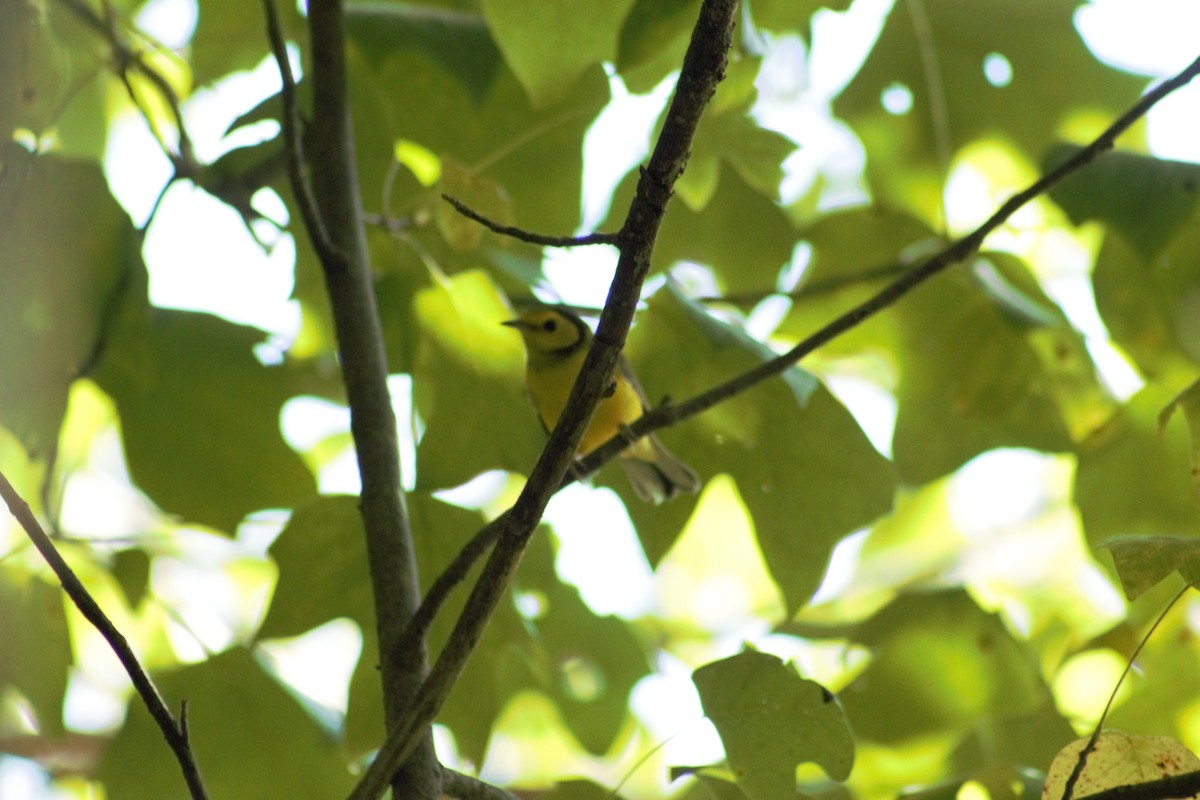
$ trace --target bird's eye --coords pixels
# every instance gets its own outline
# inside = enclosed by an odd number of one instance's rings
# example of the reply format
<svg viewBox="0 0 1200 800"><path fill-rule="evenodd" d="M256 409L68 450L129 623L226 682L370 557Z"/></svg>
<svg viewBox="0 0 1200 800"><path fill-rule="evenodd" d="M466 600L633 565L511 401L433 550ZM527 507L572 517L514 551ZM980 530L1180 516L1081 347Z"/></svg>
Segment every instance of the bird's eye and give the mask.
<svg viewBox="0 0 1200 800"><path fill-rule="evenodd" d="M544 322L542 326L545 331L549 332L553 332L557 329L557 325L556 321L552 319L549 319Z"/></svg>

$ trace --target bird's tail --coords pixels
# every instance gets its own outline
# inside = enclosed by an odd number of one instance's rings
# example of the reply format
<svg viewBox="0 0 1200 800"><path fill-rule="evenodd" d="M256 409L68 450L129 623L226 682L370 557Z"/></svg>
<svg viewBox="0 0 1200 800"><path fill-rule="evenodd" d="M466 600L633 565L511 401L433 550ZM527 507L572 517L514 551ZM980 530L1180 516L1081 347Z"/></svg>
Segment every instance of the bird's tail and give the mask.
<svg viewBox="0 0 1200 800"><path fill-rule="evenodd" d="M625 472L637 496L644 501L656 504L666 501L681 493L695 494L700 488L699 476L691 468L672 453L655 436L649 435L648 439L653 449L653 461L641 459L628 453L623 457L618 458L618 462Z"/></svg>

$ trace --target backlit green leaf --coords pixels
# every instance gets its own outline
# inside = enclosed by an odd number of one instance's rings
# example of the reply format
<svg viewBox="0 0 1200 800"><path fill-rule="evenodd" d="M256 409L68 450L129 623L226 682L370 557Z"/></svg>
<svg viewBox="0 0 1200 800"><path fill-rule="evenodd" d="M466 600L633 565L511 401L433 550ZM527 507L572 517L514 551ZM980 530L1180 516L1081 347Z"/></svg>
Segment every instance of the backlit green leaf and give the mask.
<svg viewBox="0 0 1200 800"><path fill-rule="evenodd" d="M937 221L943 180L951 158L963 145L985 136L1000 136L1023 150L1031 160L1039 159L1055 140L1064 121L1090 112L1112 119L1137 98L1143 82L1103 67L1088 51L1072 21L1077 4L1071 0L1018 0L1002 3L961 3L954 0L923 0L919 3L896 3L889 14L883 32L862 69L834 104L834 114L846 120L860 137L870 155L867 168L873 194ZM1006 60L1011 72L1011 81L994 86L985 75L985 61L992 53ZM893 106L893 112L885 109L885 92L906 93L911 103Z"/></svg>
<svg viewBox="0 0 1200 800"><path fill-rule="evenodd" d="M232 534L246 513L267 508L290 507L313 495L314 479L297 454L284 443L279 428L280 407L293 394L291 379L286 369L264 367L254 356L253 347L265 338L257 329L236 325L211 315L146 307L131 298L121 322L109 335L102 364L95 377L101 388L115 400L120 414L129 469L136 484L167 512Z"/></svg>
<svg viewBox="0 0 1200 800"><path fill-rule="evenodd" d="M128 218L110 195L101 170L95 165L48 156L34 157L11 142L0 155L0 364L0 419L32 453L43 456L55 445L71 382L92 367L102 345L104 330L122 290L122 276L141 270L135 237Z"/></svg>
<svg viewBox="0 0 1200 800"><path fill-rule="evenodd" d="M536 107L545 107L561 99L589 66L614 59L617 48L617 36L634 0L551 0L539 3L528 3L523 0L482 0L482 8L489 27L508 64L521 81Z"/></svg>
<svg viewBox="0 0 1200 800"><path fill-rule="evenodd" d="M187 702L189 740L209 792L215 797L252 797L263 800L303 797L342 797L355 783L341 751L286 691L265 673L248 650L236 649L173 673L157 675L156 681L169 707L178 710L183 699ZM105 752L98 774L110 798L155 798L181 800L190 797L176 760L140 701L131 700L127 722Z"/></svg>
<svg viewBox="0 0 1200 800"><path fill-rule="evenodd" d="M817 683L802 679L791 666L770 655L748 650L733 657L705 665L692 674L706 715L719 732L731 767L741 788L754 800L790 797L795 793L795 771L797 766L810 761L819 764L834 781L847 778L854 759L854 742L845 717L833 694Z"/></svg>
<svg viewBox="0 0 1200 800"><path fill-rule="evenodd" d="M891 507L894 485L892 466L873 449L851 416L811 375L796 368L663 433L661 438L704 478L724 472L732 475L754 522L759 549L791 612L804 603L817 588L833 546L846 534L885 513ZM663 291L652 298L634 330L629 353L653 404L661 397L687 398L760 363L770 352L736 329L716 320L674 291ZM615 487L622 493L652 564L670 547L695 502L684 497L655 508L634 500L619 480Z"/></svg>

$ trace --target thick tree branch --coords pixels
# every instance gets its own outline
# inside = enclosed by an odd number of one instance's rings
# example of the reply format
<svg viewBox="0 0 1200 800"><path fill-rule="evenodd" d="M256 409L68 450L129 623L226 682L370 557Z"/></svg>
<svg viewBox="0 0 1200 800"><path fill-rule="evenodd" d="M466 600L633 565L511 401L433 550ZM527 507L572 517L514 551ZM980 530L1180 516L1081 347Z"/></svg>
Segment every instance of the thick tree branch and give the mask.
<svg viewBox="0 0 1200 800"><path fill-rule="evenodd" d="M331 303L362 487L361 501L380 652L398 656L384 660L381 667L387 729L392 736L428 670L423 640L401 653L397 646L420 601L412 533L401 493L395 420L386 383L386 360L366 246L348 95L344 47L345 37L343 7L340 0L312 0L308 8L312 53L313 123L301 143L294 88L271 0L264 0L272 43L284 83L290 178L316 251L321 260ZM432 800L441 794L441 771L434 754L428 727L413 738L412 758L394 762L383 782L394 781L395 797ZM312 186L308 184L304 168L306 158L311 170Z"/></svg>
<svg viewBox="0 0 1200 800"><path fill-rule="evenodd" d="M385 791L388 777L406 758L423 735L452 688L504 593L550 497L558 489L596 404L611 380L649 267L651 253L675 182L685 167L693 136L702 114L724 74L738 0L704 0L684 61L678 83L649 164L643 169L631 207L619 236L620 258L594 341L559 421L513 508L497 520L498 541L447 643L404 718L390 734L352 796L356 800L375 800Z"/></svg>
<svg viewBox="0 0 1200 800"><path fill-rule="evenodd" d="M636 421L629 429L634 435L641 436L694 416L770 378L780 374L823 345L845 333L899 300L920 284L977 252L986 236L1003 224L1020 208L1112 148L1115 139L1167 95L1191 81L1200 71L1200 57L1183 71L1153 88L1086 147L1007 200L992 216L976 229L902 275L869 299L835 319L784 354L677 405L668 404L658 407ZM593 472L629 445L625 437L616 437L581 460L580 473L587 474Z"/></svg>
<svg viewBox="0 0 1200 800"><path fill-rule="evenodd" d="M176 720L125 638L102 610L65 561L28 506L4 475L0 472L0 493L9 510L59 579L66 593L88 622L94 626L109 644L129 676L132 683L174 754L193 800L207 800L208 796L190 746L186 726L186 707L182 723Z"/></svg>

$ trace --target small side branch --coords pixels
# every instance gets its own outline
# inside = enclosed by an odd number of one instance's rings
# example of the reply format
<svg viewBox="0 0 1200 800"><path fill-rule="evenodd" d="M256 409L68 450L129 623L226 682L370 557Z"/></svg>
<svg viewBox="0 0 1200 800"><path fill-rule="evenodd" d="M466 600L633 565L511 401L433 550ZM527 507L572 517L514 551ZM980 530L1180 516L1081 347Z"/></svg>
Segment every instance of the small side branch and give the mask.
<svg viewBox="0 0 1200 800"><path fill-rule="evenodd" d="M577 237L567 236L549 236L526 231L520 228L500 224L477 212L455 197L442 193L442 198L464 216L484 226L498 234L536 245L555 247L571 247L591 245L618 245L619 235L614 233L595 233Z"/></svg>
<svg viewBox="0 0 1200 800"><path fill-rule="evenodd" d="M514 794L504 789L474 777L446 768L442 766L442 786L444 794L462 800L518 800Z"/></svg>
<svg viewBox="0 0 1200 800"><path fill-rule="evenodd" d="M208 796L190 746L185 723L176 720L125 638L102 610L63 558L28 506L4 475L0 472L0 492L9 510L59 579L66 593L88 622L96 628L108 643L129 676L134 687L161 731L178 762L193 800L207 800Z"/></svg>

